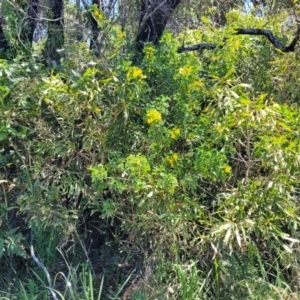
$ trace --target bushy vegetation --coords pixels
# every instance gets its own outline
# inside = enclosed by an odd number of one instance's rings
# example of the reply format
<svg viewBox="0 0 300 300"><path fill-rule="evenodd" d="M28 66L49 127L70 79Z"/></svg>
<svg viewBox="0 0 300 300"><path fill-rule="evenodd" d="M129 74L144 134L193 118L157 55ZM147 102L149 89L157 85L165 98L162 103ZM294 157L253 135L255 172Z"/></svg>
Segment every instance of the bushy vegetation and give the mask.
<svg viewBox="0 0 300 300"><path fill-rule="evenodd" d="M204 299L297 299L299 286L299 181L300 171L299 52L281 53L262 37L235 35L234 30L241 27L259 28L265 25L284 41L292 37L288 34L282 37L282 25L287 12L264 18L234 10L227 14L227 26L215 28L207 17L200 28L186 31L177 37L166 31L158 48L150 43L145 46L143 59L138 63L132 64L132 47L125 32L94 8L94 16L100 25L108 29L103 52L97 59L83 42L67 45L59 66L50 69L28 57L18 56L13 60L0 60L0 163L1 205L0 244L1 272L0 291L1 299L49 299L49 286L45 272L32 259L32 250L49 272L54 291L59 299ZM183 40L186 45L201 41L221 44L215 50L177 53Z"/></svg>

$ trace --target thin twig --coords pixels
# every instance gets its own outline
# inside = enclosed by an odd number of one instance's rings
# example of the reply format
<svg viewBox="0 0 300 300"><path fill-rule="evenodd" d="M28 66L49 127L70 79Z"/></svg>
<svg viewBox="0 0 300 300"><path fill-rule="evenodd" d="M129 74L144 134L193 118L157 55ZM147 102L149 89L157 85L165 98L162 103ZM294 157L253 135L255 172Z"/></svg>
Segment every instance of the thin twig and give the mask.
<svg viewBox="0 0 300 300"><path fill-rule="evenodd" d="M93 266L88 254L86 249L78 234L76 230L75 229L75 234L83 250L89 264L92 272L94 277L95 276L96 276Z"/></svg>

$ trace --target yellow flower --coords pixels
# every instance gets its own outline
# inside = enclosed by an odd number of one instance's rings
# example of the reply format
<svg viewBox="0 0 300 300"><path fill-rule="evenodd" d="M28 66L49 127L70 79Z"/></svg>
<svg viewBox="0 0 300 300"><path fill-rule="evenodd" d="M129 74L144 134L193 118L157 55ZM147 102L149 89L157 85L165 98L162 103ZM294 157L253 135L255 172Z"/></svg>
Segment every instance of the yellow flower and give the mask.
<svg viewBox="0 0 300 300"><path fill-rule="evenodd" d="M191 74L193 69L191 68L193 67L187 66L180 68L178 72L179 74L183 76L187 76Z"/></svg>
<svg viewBox="0 0 300 300"><path fill-rule="evenodd" d="M178 154L175 153L173 154L172 155L167 157L167 161L170 163L171 167L174 167L174 165L178 160L179 159Z"/></svg>
<svg viewBox="0 0 300 300"><path fill-rule="evenodd" d="M135 68L135 69L132 74L133 79L134 78L137 78L141 76L142 74L142 70L138 68Z"/></svg>
<svg viewBox="0 0 300 300"><path fill-rule="evenodd" d="M148 77L146 76L145 76L140 68L134 66L134 67L131 68L127 73L127 80L130 81L132 79L144 79Z"/></svg>
<svg viewBox="0 0 300 300"><path fill-rule="evenodd" d="M123 33L118 33L117 35L117 39L122 40L125 36L125 34Z"/></svg>
<svg viewBox="0 0 300 300"><path fill-rule="evenodd" d="M146 59L150 59L154 56L155 52L155 48L151 46L148 46L144 48L144 52L145 56Z"/></svg>
<svg viewBox="0 0 300 300"><path fill-rule="evenodd" d="M164 34L162 40L162 41L169 42L172 40L172 34L169 32L168 32Z"/></svg>
<svg viewBox="0 0 300 300"><path fill-rule="evenodd" d="M190 89L188 90L201 90L201 89L204 85L202 81L200 80L198 80L194 82L190 84L189 84L188 88Z"/></svg>
<svg viewBox="0 0 300 300"><path fill-rule="evenodd" d="M238 39L237 41L235 41L234 45L233 43L233 48L236 49L238 49L240 47L241 43Z"/></svg>
<svg viewBox="0 0 300 300"><path fill-rule="evenodd" d="M228 174L231 172L231 167L227 165L226 167L225 165L224 171L227 175Z"/></svg>
<svg viewBox="0 0 300 300"><path fill-rule="evenodd" d="M96 19L100 21L104 19L104 17L102 13L98 10L96 10L95 12L94 10L94 15L96 18Z"/></svg>
<svg viewBox="0 0 300 300"><path fill-rule="evenodd" d="M154 109L152 109L146 112L148 113L146 114L147 118L147 123L150 124L155 123L153 122L158 122L162 120L162 116L161 113Z"/></svg>
<svg viewBox="0 0 300 300"><path fill-rule="evenodd" d="M174 153L172 156L172 157L175 162L178 161L178 154Z"/></svg>
<svg viewBox="0 0 300 300"><path fill-rule="evenodd" d="M179 128L175 128L169 131L170 136L172 139L176 139L180 134L180 129Z"/></svg>

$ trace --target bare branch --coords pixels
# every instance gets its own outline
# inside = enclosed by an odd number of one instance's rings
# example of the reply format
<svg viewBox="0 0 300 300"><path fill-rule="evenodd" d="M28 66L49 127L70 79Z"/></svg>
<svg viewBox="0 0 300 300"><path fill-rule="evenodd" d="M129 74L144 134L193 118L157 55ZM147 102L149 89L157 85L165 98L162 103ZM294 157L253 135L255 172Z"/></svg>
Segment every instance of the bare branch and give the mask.
<svg viewBox="0 0 300 300"><path fill-rule="evenodd" d="M290 45L286 46L281 43L278 39L270 30L262 29L249 28L243 29L241 28L237 29L235 34L261 35L266 36L269 41L273 44L275 48L280 50L283 52L294 52L298 41L299 41L300 37L300 25L298 25L298 28L295 36L293 40ZM197 44L190 46L183 47L185 46L183 46L178 48L178 53L181 53L185 51L195 51L200 50L198 51L207 50L213 50L218 47L223 47L223 45L212 44L208 43L200 43L202 44Z"/></svg>
<svg viewBox="0 0 300 300"><path fill-rule="evenodd" d="M289 46L286 46L282 44L270 30L260 29L249 28L245 29L237 29L237 30L236 34L240 34L257 35L262 35L266 36L269 41L274 45L274 47L282 51L283 52L293 52L298 41L299 41L300 35L300 29L298 25L298 29L296 34L293 40Z"/></svg>
<svg viewBox="0 0 300 300"><path fill-rule="evenodd" d="M202 44L197 44L190 46L183 46L178 48L178 53L181 53L185 51L193 51L200 50L198 51L207 50L212 50L218 47L219 46L215 44L205 43L200 43Z"/></svg>

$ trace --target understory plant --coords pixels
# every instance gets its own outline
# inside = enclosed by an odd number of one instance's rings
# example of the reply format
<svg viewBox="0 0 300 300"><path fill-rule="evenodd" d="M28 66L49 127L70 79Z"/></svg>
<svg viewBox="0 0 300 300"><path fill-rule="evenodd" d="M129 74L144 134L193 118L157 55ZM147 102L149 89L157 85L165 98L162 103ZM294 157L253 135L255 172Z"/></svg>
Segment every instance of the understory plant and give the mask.
<svg viewBox="0 0 300 300"><path fill-rule="evenodd" d="M102 18L98 21L108 26L112 37L107 37L107 49L99 59L90 53L85 43L75 43L64 56L59 67L50 70L34 61L0 61L0 176L1 191L0 258L4 265L15 270L22 266L17 285L24 300L35 294L45 299L49 294L44 272L30 258L30 248L34 247L37 255L49 271L57 295L62 299L119 299L123 292L137 299L290 299L298 293L299 251L299 169L300 155L298 89L299 67L296 53L284 54L274 49L260 37L239 36L232 33L245 21L250 28L261 25L264 19L234 11L228 15L228 25L224 28L215 28L205 21L202 28L185 32L185 42L218 40L222 46L211 51L178 53L179 40L169 32L165 33L158 47L150 43L145 45L143 60L138 64L133 64L130 49L119 27ZM270 20L276 33L281 33L276 21L279 15ZM32 232L36 235L34 244L30 238ZM0 284L0 293L5 285L4 279ZM110 55L117 51L123 55Z"/></svg>

